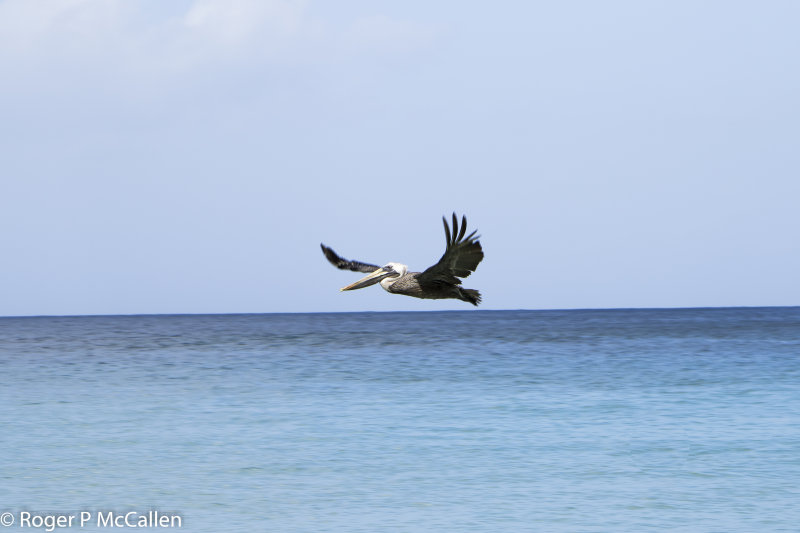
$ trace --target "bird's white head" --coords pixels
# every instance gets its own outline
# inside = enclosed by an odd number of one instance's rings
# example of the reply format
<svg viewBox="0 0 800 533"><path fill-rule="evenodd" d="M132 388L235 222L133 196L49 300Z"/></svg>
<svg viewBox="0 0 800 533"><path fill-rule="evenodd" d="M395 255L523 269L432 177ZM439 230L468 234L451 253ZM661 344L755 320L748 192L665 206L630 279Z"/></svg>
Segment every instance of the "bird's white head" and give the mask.
<svg viewBox="0 0 800 533"><path fill-rule="evenodd" d="M395 273L381 280L380 284L384 289L388 291L390 286L405 275L408 271L408 267L407 265L395 262L389 262L382 268L386 269L390 269Z"/></svg>

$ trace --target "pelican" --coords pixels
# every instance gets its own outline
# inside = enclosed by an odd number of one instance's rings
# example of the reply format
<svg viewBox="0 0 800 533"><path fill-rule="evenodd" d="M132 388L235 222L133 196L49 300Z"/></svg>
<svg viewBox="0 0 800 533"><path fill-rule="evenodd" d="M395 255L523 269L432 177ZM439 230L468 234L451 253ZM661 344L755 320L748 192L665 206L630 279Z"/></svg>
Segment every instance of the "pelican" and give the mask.
<svg viewBox="0 0 800 533"><path fill-rule="evenodd" d="M484 257L481 245L474 231L465 237L467 222L463 215L460 228L454 212L452 218L452 234L445 217L442 217L446 239L446 250L438 262L422 272L409 272L407 265L395 262L390 262L382 266L344 259L336 254L333 249L321 243L321 248L328 261L339 269L369 273L369 275L339 290L346 291L363 288L378 283L389 293L400 294L427 299L444 299L453 298L468 302L476 306L481 302L481 296L478 290L461 288L461 278L466 278L473 272Z"/></svg>

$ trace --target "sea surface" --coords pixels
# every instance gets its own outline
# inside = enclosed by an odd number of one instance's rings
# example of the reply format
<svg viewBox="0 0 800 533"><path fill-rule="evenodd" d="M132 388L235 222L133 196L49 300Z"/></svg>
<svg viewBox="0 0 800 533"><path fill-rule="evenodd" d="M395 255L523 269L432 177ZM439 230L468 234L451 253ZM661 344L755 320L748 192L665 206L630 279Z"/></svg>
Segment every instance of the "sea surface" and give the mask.
<svg viewBox="0 0 800 533"><path fill-rule="evenodd" d="M611 532L674 531L729 532L800 531L800 308L728 308L720 309L525 311L0 318L0 511L15 522L0 531L47 530L20 524L21 516L91 513L142 514L152 511L181 517L181 530L195 532ZM88 523L80 528L76 521L70 531L133 529Z"/></svg>

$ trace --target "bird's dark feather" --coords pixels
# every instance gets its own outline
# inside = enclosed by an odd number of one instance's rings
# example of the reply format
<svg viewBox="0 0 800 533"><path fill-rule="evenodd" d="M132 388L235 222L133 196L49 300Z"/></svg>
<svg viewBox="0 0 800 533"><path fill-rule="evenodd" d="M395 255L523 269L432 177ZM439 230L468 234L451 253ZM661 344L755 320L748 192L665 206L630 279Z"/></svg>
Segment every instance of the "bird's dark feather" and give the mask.
<svg viewBox="0 0 800 533"><path fill-rule="evenodd" d="M331 248L321 244L321 248L325 256L330 263L339 269L360 272L371 273L381 267L376 265L355 261L345 259L337 255Z"/></svg>
<svg viewBox="0 0 800 533"><path fill-rule="evenodd" d="M473 272L484 257L481 245L474 231L464 238L467 226L466 217L462 215L461 227L459 228L457 217L453 212L453 226L451 232L446 219L443 217L446 240L446 248L445 252L438 262L417 276L418 281L422 284L429 283L443 283L460 284L459 278L466 278Z"/></svg>

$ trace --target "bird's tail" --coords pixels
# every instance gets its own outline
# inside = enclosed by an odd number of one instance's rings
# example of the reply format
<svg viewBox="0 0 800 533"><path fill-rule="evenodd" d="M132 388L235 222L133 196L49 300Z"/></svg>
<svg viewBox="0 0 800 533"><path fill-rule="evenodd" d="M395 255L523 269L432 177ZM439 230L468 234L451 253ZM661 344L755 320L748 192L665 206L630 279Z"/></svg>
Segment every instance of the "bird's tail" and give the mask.
<svg viewBox="0 0 800 533"><path fill-rule="evenodd" d="M460 299L467 302L471 303L476 306L481 302L481 296L478 290L471 289L467 289L459 288L460 292Z"/></svg>

